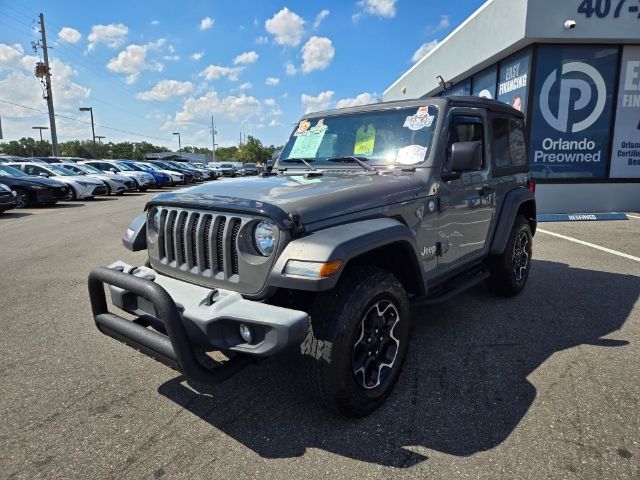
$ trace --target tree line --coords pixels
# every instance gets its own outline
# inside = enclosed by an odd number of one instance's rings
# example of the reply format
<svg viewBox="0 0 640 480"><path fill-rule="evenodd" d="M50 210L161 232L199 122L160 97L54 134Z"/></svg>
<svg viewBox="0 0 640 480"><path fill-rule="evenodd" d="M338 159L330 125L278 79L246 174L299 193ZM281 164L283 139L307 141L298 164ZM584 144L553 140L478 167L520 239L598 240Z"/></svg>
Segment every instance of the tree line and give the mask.
<svg viewBox="0 0 640 480"><path fill-rule="evenodd" d="M171 151L165 147L154 145L145 141L139 142L99 143L95 144L91 141L72 140L58 143L58 155L65 157L75 157L91 159L101 158L106 159L122 159L143 160L145 154ZM282 147L272 145L265 147L257 137L248 136L246 142L238 146L216 148L216 161L230 161L258 163L263 163L270 159L275 151ZM11 155L22 157L51 157L52 147L48 140L40 141L30 137L24 137L19 140L0 143L0 154ZM208 155L210 162L213 151L209 148L190 146L182 147L182 152Z"/></svg>

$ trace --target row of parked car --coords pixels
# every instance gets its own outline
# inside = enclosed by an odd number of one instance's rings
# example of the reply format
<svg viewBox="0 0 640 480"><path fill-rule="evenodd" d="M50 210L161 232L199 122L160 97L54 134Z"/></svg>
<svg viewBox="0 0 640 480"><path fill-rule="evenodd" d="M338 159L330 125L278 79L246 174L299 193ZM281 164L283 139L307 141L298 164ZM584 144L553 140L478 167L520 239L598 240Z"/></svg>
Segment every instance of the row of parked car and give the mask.
<svg viewBox="0 0 640 480"><path fill-rule="evenodd" d="M182 162L154 160L145 162L128 160L90 160L67 157L35 157L29 158L0 156L0 213L11 208L24 208L34 205L48 205L63 200L87 199L102 195L121 195L129 191L145 191L150 188L161 188L166 186L185 185L192 183L215 180L224 174L214 167L198 166Z"/></svg>

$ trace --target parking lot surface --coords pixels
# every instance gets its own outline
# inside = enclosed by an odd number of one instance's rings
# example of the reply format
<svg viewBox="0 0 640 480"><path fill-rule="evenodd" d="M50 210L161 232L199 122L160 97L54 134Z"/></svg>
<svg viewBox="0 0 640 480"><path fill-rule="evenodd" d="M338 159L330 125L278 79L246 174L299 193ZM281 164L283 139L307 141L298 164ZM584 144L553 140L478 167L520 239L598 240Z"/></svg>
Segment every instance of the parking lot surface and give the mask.
<svg viewBox="0 0 640 480"><path fill-rule="evenodd" d="M527 289L515 299L498 299L481 286L441 306L413 310L413 339L402 378L384 407L363 420L347 420L325 413L308 395L295 351L248 368L224 384L197 393L175 372L99 333L92 324L85 279L90 268L120 259L142 265L145 253L124 250L119 238L152 193L62 203L55 207L8 212L0 217L0 383L0 478L222 478L495 478L640 478L640 262L544 233L535 236L533 266ZM640 218L621 222L541 224L541 229L640 257Z"/></svg>

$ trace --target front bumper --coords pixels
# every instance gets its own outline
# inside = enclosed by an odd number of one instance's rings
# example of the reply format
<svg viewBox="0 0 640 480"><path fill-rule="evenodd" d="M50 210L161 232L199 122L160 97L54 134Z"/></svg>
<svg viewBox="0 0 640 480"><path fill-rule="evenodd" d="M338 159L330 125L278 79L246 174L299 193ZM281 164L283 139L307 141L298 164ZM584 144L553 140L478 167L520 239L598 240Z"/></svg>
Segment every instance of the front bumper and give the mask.
<svg viewBox="0 0 640 480"><path fill-rule="evenodd" d="M58 201L65 200L69 198L71 193L70 187L65 186L63 187L51 187L44 189L40 189L35 191L35 197L36 203L55 203Z"/></svg>
<svg viewBox="0 0 640 480"><path fill-rule="evenodd" d="M289 346L301 344L307 334L310 318L305 312L279 307L245 299L235 291L205 288L162 275L147 267L134 267L123 262L116 262L107 268L96 268L89 274L89 290L94 319L100 331L142 352L183 373L194 381L213 384L229 375L208 369L198 358L197 352L213 351L217 350L237 355L224 365L232 369L232 365L245 362L253 357L266 357L274 355ZM108 284L113 304L136 317L135 321L129 321L108 311L103 284ZM244 324L250 327L254 337L253 344L246 343L239 334L239 324Z"/></svg>

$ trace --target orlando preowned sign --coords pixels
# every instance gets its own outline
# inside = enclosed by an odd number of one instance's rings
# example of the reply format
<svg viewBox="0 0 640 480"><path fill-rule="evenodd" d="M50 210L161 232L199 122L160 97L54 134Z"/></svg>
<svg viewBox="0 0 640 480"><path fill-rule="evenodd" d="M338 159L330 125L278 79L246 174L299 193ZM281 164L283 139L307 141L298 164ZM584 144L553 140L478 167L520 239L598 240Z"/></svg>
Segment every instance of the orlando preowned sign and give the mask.
<svg viewBox="0 0 640 480"><path fill-rule="evenodd" d="M536 104L531 117L532 126L531 130L530 161L532 165L544 165L548 177L586 177L601 178L606 176L610 135L610 130L618 55L618 48L598 46L540 46L538 52L534 90L534 100Z"/></svg>
<svg viewBox="0 0 640 480"><path fill-rule="evenodd" d="M640 177L640 46L624 46L621 67L621 74L619 82L617 108L612 153L610 176L614 178L635 178Z"/></svg>

